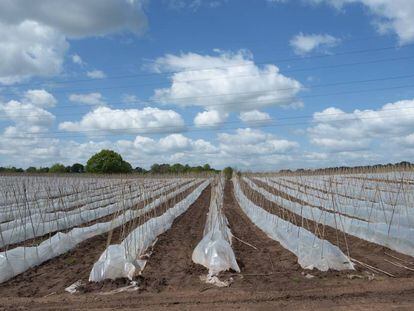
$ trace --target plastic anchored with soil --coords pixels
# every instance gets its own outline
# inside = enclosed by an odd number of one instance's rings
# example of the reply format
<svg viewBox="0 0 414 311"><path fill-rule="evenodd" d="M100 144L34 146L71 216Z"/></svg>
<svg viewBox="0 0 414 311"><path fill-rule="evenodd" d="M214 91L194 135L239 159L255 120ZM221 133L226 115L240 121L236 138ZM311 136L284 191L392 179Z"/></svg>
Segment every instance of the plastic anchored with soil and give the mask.
<svg viewBox="0 0 414 311"><path fill-rule="evenodd" d="M260 207L256 205L245 196L241 189L237 178L233 178L234 190L236 199L244 212L252 221L257 226L271 238L279 242L284 247L294 253L298 258L298 263L305 269L311 269L315 268L321 271L328 271L329 269L338 270L347 270L354 269L353 263L350 260L338 247L325 240L319 238L307 230L282 219L275 215L269 213Z"/></svg>
<svg viewBox="0 0 414 311"><path fill-rule="evenodd" d="M226 218L222 210L223 206L224 184L224 178L220 177L215 181L215 185L212 192L209 210L204 230L203 238L196 247L193 252L192 257L193 262L205 266L209 271L205 281L222 287L226 283L221 281L216 277L220 272L232 269L240 273L240 269L236 261L234 253L231 245L232 235Z"/></svg>
<svg viewBox="0 0 414 311"><path fill-rule="evenodd" d="M96 282L102 281L108 279L127 278L132 279L134 275L145 267L146 261L139 259L154 242L158 236L168 230L171 226L174 220L188 209L191 204L193 204L205 188L212 182L208 179L199 186L189 195L183 200L179 202L173 207L169 209L162 215L151 219L136 228L123 240L121 244L110 245L102 254L99 259L94 265L89 276L89 281Z"/></svg>

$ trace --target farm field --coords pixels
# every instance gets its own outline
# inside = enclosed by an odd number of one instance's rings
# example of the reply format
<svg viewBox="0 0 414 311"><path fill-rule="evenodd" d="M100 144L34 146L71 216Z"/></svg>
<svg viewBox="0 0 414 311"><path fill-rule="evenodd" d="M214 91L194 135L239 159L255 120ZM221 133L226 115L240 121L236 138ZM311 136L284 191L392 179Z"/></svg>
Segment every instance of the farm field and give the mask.
<svg viewBox="0 0 414 311"><path fill-rule="evenodd" d="M6 175L0 177L0 305L6 309L112 309L116 308L167 309L247 309L256 308L272 310L276 307L295 310L324 309L413 309L414 302L414 171L393 171L379 173L305 174L234 174L231 180L221 175L188 175L168 177L101 176L64 177L51 175L21 176ZM74 284L74 293L69 293L67 289Z"/></svg>

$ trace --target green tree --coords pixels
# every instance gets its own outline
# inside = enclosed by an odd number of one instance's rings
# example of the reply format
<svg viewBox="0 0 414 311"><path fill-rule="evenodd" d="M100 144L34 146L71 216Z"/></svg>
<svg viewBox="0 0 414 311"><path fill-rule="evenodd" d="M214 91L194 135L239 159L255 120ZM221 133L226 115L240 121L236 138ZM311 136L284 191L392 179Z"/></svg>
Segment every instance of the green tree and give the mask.
<svg viewBox="0 0 414 311"><path fill-rule="evenodd" d="M152 174L156 174L160 173L160 165L156 163L152 165L150 169L150 171Z"/></svg>
<svg viewBox="0 0 414 311"><path fill-rule="evenodd" d="M26 170L27 173L36 173L37 172L37 168L32 166L30 168L29 166Z"/></svg>
<svg viewBox="0 0 414 311"><path fill-rule="evenodd" d="M185 167L181 164L179 163L177 163L173 165L172 164L171 169L170 167L172 173L183 173L185 171Z"/></svg>
<svg viewBox="0 0 414 311"><path fill-rule="evenodd" d="M52 165L49 170L49 173L64 173L66 172L66 168L63 164L57 163L53 165Z"/></svg>
<svg viewBox="0 0 414 311"><path fill-rule="evenodd" d="M84 165L83 165L79 163L76 163L71 166L70 171L72 173L84 173L85 171Z"/></svg>
<svg viewBox="0 0 414 311"><path fill-rule="evenodd" d="M227 167L223 169L223 172L226 179L230 179L232 178L233 170L231 167Z"/></svg>
<svg viewBox="0 0 414 311"><path fill-rule="evenodd" d="M92 173L108 174L117 173L128 173L132 172L132 166L128 162L124 161L121 155L111 150L101 150L101 151L92 156L87 162L86 169L87 172Z"/></svg>
<svg viewBox="0 0 414 311"><path fill-rule="evenodd" d="M143 168L139 167L135 167L134 172L136 173L143 174L147 173L147 170Z"/></svg>

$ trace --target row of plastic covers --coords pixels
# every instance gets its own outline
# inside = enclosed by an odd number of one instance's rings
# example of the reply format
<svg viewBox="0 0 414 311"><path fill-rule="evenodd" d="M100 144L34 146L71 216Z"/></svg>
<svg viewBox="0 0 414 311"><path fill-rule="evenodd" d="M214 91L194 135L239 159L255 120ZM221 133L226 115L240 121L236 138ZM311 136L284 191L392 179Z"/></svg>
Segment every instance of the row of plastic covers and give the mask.
<svg viewBox="0 0 414 311"><path fill-rule="evenodd" d="M84 211L91 211L99 208L103 208L113 206L121 201L131 200L139 198L142 199L142 196L155 190L164 188L174 184L176 185L185 181L175 180L171 182L163 184L157 184L143 188L133 189L127 192L120 193L121 190L110 193L109 197L107 193L102 194L102 196L91 198L86 203L85 200L79 200L74 203L75 208L57 209L51 212L44 210L43 211L29 207L23 211L16 211L18 218L10 221L0 223L0 231L4 232L5 231L29 223L35 228L38 227L38 223L52 221L56 219L62 219L71 215L81 214Z"/></svg>
<svg viewBox="0 0 414 311"><path fill-rule="evenodd" d="M286 199L280 196L275 195L258 186L245 176L244 180L252 189L262 194L265 198L278 204L282 207L306 219L326 225L362 239L371 242L384 246L407 255L414 256L414 230L406 227L390 225L385 223L377 222L373 223L360 219L347 217L338 213L324 211L319 208L300 204Z"/></svg>
<svg viewBox="0 0 414 311"><path fill-rule="evenodd" d="M244 212L256 226L264 232L271 238L277 241L284 247L296 255L299 263L303 269L311 269L315 268L321 271L326 271L330 269L337 270L343 270L354 269L353 264L347 256L336 246L325 240L319 238L308 230L284 220L277 216L268 212L255 204L246 197L241 188L237 178L233 178L234 191L236 199Z"/></svg>
<svg viewBox="0 0 414 311"><path fill-rule="evenodd" d="M203 237L194 250L192 256L193 262L202 265L208 269L207 281L213 284L213 277L216 276L221 272L231 269L235 271L240 272L231 244L232 244L232 234L228 224L228 221L223 212L224 178L220 177L215 179L212 189L211 199L204 230Z"/></svg>
<svg viewBox="0 0 414 311"><path fill-rule="evenodd" d="M152 218L143 224L134 229L120 244L110 245L101 255L98 261L94 264L89 277L89 281L98 282L107 279L128 278L130 279L144 268L146 260L140 259L151 245L155 242L157 237L169 229L175 219L187 210L196 200L205 188L210 184L210 180L206 180L184 199L169 209L163 214L157 217Z"/></svg>
<svg viewBox="0 0 414 311"><path fill-rule="evenodd" d="M152 210L163 203L194 186L200 182L200 178L192 182L185 185L178 189L160 197L138 210L128 209L112 220L107 222L97 223L90 226L75 228L67 233L58 232L50 238L44 241L37 246L29 247L18 247L4 252L0 252L0 283L5 281L23 272L48 260L64 253L74 248L80 243L95 236L105 233L126 223ZM172 185L168 187L148 194L148 199L155 197L171 189Z"/></svg>
<svg viewBox="0 0 414 311"><path fill-rule="evenodd" d="M390 205L386 203L374 202L370 202L358 199L340 196L335 193L325 193L322 189L312 188L305 188L297 184L295 189L293 185L287 185L277 180L265 178L254 178L263 182L276 189L307 203L312 206L319 206L331 211L341 213L352 217L356 217L371 222L381 222L399 226L414 227L414 209L405 205Z"/></svg>
<svg viewBox="0 0 414 311"><path fill-rule="evenodd" d="M403 205L413 201L414 197L414 185L403 180L396 180L388 182L382 182L361 178L354 178L342 175L337 175L333 176L303 176L287 177L279 178L289 182L306 184L310 188L314 187L337 193L338 195L360 199L365 201L380 202L394 206L399 204Z"/></svg>
<svg viewBox="0 0 414 311"><path fill-rule="evenodd" d="M10 221L15 219L20 220L25 217L31 217L37 214L53 213L75 209L81 206L87 206L91 209L116 202L123 197L131 196L135 193L139 193L143 191L163 186L170 182L157 181L155 182L151 182L137 183L125 182L114 184L110 186L97 188L92 190L89 189L68 195L63 195L58 197L46 199L40 199L32 201L27 201L24 199L16 199L17 203L7 205L0 208L0 222Z"/></svg>
<svg viewBox="0 0 414 311"><path fill-rule="evenodd" d="M100 207L91 209L87 206L65 213L60 218L44 219L42 215L30 217L31 221L18 225L19 221L15 222L18 226L9 229L1 232L0 239L1 237L0 246L2 247L10 244L17 243L53 232L63 230L110 215L123 209L128 208L144 200L144 193L160 194L177 186L173 183L154 192L142 192L141 190L133 191L125 198L114 203L105 202L101 202L103 207Z"/></svg>

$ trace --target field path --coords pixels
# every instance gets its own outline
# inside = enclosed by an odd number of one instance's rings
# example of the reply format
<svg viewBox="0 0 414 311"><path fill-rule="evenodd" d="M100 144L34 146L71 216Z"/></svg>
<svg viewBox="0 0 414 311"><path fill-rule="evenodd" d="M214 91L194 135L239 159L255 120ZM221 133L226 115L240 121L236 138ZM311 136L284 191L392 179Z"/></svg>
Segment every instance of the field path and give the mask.
<svg viewBox="0 0 414 311"><path fill-rule="evenodd" d="M192 252L203 236L203 232L207 214L209 209L211 190L211 186L208 186L202 193L195 203L191 205L189 209L175 220L171 228L163 234L159 236L152 253L142 274L143 281L140 285L145 291L157 292L165 290L176 290L184 288L200 288L204 285L200 282L199 276L208 273L205 268L192 262Z"/></svg>
<svg viewBox="0 0 414 311"><path fill-rule="evenodd" d="M224 205L224 211L229 223L232 234L237 238L233 238L233 249L243 277L234 277L235 281L232 287L250 290L275 290L284 288L293 284L295 279L299 277L302 270L298 263L295 255L282 247L279 243L268 237L265 233L255 226L243 212L239 206L234 196L233 187L231 182L227 181L225 188ZM256 249L246 244L245 242L253 245Z"/></svg>

